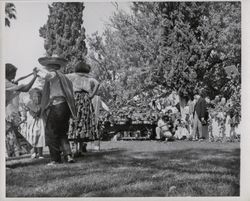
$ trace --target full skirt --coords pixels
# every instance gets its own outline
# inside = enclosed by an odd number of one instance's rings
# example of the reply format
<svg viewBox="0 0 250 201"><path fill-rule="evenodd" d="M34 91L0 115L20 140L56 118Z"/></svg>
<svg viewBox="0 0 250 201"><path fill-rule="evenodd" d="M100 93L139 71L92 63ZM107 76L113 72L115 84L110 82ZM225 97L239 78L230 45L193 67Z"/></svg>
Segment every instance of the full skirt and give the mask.
<svg viewBox="0 0 250 201"><path fill-rule="evenodd" d="M96 125L94 108L91 100L88 93L84 92L76 92L75 95L76 104L77 112L77 117L74 119L71 118L70 121L69 131L68 135L69 139L79 139L88 141L89 140L93 140L97 139L96 132Z"/></svg>

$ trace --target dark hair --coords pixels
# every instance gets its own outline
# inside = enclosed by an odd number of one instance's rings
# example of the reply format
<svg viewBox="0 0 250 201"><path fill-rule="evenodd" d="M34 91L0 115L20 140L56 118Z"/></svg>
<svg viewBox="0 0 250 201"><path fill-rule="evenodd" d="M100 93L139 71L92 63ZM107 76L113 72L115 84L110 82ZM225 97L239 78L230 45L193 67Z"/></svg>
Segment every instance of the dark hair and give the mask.
<svg viewBox="0 0 250 201"><path fill-rule="evenodd" d="M82 62L78 62L75 67L74 70L76 73L89 73L91 69L90 65L86 64L88 63Z"/></svg>
<svg viewBox="0 0 250 201"><path fill-rule="evenodd" d="M6 63L5 65L5 69L6 75L5 73L6 78L8 78L15 73L16 73L17 69L18 68L13 65L9 63Z"/></svg>
<svg viewBox="0 0 250 201"><path fill-rule="evenodd" d="M169 116L168 115L164 115L163 118L163 120L168 121L169 121Z"/></svg>

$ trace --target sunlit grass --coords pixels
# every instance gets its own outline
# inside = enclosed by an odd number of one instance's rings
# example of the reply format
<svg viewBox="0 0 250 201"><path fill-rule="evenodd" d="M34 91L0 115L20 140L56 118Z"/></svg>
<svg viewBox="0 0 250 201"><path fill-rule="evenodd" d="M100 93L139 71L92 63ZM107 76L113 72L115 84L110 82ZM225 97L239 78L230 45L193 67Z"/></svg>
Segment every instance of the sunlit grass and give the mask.
<svg viewBox="0 0 250 201"><path fill-rule="evenodd" d="M200 142L176 142L168 143L152 142L106 142L102 144L100 152L93 152L89 151L84 157L78 158L76 163L72 164L61 164L55 167L49 167L45 165L50 160L47 158L39 161L29 159L15 160L6 162L8 168L6 171L6 197L118 197L179 196L239 196L240 170L240 151L239 144L233 143L227 144Z"/></svg>

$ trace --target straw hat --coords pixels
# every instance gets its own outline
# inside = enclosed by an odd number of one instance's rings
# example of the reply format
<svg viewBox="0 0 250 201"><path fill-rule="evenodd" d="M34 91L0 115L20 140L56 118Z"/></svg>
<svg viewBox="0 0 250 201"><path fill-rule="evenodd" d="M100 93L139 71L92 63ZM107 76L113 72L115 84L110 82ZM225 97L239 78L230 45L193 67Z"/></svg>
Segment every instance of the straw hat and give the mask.
<svg viewBox="0 0 250 201"><path fill-rule="evenodd" d="M38 60L41 65L46 67L47 68L52 68L57 70L66 65L67 64L67 60L61 57L55 56L57 55L53 55L49 57L42 57L38 59Z"/></svg>

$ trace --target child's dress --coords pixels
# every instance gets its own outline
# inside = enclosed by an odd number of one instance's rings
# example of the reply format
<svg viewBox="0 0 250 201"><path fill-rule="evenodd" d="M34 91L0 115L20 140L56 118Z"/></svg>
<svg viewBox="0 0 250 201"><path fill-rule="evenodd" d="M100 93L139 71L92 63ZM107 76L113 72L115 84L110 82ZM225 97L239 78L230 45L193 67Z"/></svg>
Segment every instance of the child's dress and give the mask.
<svg viewBox="0 0 250 201"><path fill-rule="evenodd" d="M183 139L188 138L189 137L189 133L187 129L181 124L180 123L177 127L177 129L175 133L175 137L180 140Z"/></svg>
<svg viewBox="0 0 250 201"><path fill-rule="evenodd" d="M34 107L34 106L30 101L27 105L28 112L27 115L27 139L32 146L35 147L45 147L45 127L43 119L39 117L40 111L40 107Z"/></svg>

